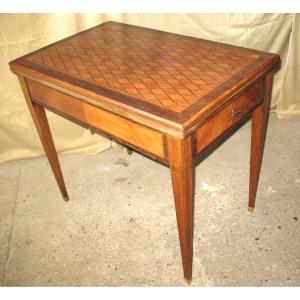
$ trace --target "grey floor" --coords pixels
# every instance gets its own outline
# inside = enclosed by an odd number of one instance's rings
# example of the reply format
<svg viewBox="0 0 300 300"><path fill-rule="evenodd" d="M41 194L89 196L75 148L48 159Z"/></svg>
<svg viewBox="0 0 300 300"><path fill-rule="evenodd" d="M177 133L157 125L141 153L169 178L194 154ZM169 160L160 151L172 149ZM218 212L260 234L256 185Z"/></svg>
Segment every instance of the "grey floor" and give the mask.
<svg viewBox="0 0 300 300"><path fill-rule="evenodd" d="M6 163L0 166L0 284L8 286L179 286L184 285L170 177L168 168L136 153L129 157L125 150L110 149L95 156L71 155L59 155L70 198L68 203L63 202L47 161L45 157ZM258 192L256 209L250 216L247 212L247 204L250 133L250 122L245 125L196 168L194 245L193 286L300 286L300 118L286 119L281 120L271 114Z"/></svg>

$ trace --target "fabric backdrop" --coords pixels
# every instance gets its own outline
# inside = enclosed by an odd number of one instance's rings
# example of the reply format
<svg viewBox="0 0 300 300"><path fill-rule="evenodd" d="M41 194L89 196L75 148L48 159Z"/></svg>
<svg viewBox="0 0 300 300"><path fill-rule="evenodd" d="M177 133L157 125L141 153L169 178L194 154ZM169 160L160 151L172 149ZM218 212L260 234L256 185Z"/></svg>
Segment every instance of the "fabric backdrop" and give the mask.
<svg viewBox="0 0 300 300"><path fill-rule="evenodd" d="M296 14L0 14L0 162L33 157L44 155L43 151L25 102L16 76L10 72L8 65L9 61L73 34L106 21L111 20L163 30L251 48L280 54L282 60L281 69L275 74L271 107L281 116L300 115L300 15ZM58 152L94 154L104 150L113 145L110 141L98 135L91 135L89 131L78 126L54 114L47 112L49 121L56 147Z"/></svg>

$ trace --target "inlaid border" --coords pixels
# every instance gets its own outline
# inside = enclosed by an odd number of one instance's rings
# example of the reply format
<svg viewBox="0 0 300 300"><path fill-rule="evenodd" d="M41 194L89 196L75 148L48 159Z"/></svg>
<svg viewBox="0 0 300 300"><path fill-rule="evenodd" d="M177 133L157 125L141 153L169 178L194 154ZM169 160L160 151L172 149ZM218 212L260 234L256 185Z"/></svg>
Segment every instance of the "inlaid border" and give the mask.
<svg viewBox="0 0 300 300"><path fill-rule="evenodd" d="M55 85L55 80L64 81L81 89L84 95L84 90L92 92L96 94L116 101L122 104L133 107L137 109L182 125L197 114L211 103L219 96L221 100L213 106L216 106L226 97L230 98L236 91L242 88L244 83L248 82L252 79L265 73L276 67L280 61L279 55L245 48L217 42L205 40L194 37L177 34L138 26L109 21L80 32L44 47L10 62L10 65L13 71L15 65L20 65L27 69L35 71L43 75L50 76ZM231 47L238 48L242 51L250 51L254 54L260 55L257 59L224 82L219 86L216 87L207 94L201 97L188 107L181 112L176 112L164 107L159 106L148 102L142 99L133 97L117 91L89 82L85 80L76 78L68 74L33 63L26 60L29 57L52 46L65 40L70 39L99 27L114 23L120 26L132 27L146 31L155 31L182 38L190 39L207 43L222 45L222 47Z"/></svg>

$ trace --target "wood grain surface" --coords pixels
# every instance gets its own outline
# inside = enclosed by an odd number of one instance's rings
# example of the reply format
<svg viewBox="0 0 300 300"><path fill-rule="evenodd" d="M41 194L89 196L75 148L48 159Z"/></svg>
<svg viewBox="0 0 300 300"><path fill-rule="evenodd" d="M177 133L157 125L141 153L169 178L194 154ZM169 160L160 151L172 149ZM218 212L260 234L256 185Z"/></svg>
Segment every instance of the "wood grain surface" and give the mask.
<svg viewBox="0 0 300 300"><path fill-rule="evenodd" d="M48 122L45 112L44 107L36 103L32 102L25 79L20 76L18 78L28 107L35 125L44 149L56 180L64 200L68 201L69 199L59 162L54 143Z"/></svg>
<svg viewBox="0 0 300 300"><path fill-rule="evenodd" d="M27 80L28 89L32 99L46 106L89 125L94 129L98 129L122 140L141 149L145 149L149 152L161 158L165 158L163 142L163 135L159 132L147 127L137 124L132 121L111 113L99 108L83 102L79 101L75 98L52 89L30 80Z"/></svg>
<svg viewBox="0 0 300 300"><path fill-rule="evenodd" d="M196 150L198 155L205 150L205 148L209 146L219 137L226 131L237 123L252 111L262 100L262 92L263 88L262 81L260 81L247 90L230 104L215 115L210 117L210 119L202 126L197 130L196 135L196 140L197 146Z"/></svg>
<svg viewBox="0 0 300 300"><path fill-rule="evenodd" d="M251 143L250 167L249 190L249 203L248 208L253 209L254 208L261 166L266 134L268 118L271 95L272 83L273 74L268 74L265 79L264 98L262 104L256 108L252 115Z"/></svg>
<svg viewBox="0 0 300 300"><path fill-rule="evenodd" d="M192 155L192 147L191 136L183 140L172 137L168 137L168 144L172 182L176 212L177 221L181 252L183 269L184 273L184 278L191 281L192 275L193 242L193 199L194 195L193 184L194 176L193 178L194 169Z"/></svg>
<svg viewBox="0 0 300 300"><path fill-rule="evenodd" d="M182 260L184 278L190 281L192 277L193 239L194 162L232 129L237 128L242 120L252 117L252 130L249 193L249 208L254 208L266 132L268 111L270 103L272 75L281 62L278 55L145 28L112 22L108 22L62 40L10 62L10 69L17 74L28 106L61 192L65 199L68 197L45 112L44 107L93 131L98 132L123 143L129 147L170 166Z"/></svg>
<svg viewBox="0 0 300 300"><path fill-rule="evenodd" d="M191 133L199 120L227 101L247 85L254 83L279 63L278 55L190 37L113 22L108 22L48 46L33 53L20 58L10 63L12 71L26 77L38 80L44 79L46 84L50 84L93 99L96 104L108 110L117 111L121 115L125 114L134 120L139 119L147 125L157 129L157 122L167 134L167 128L171 128L173 135L183 138Z"/></svg>

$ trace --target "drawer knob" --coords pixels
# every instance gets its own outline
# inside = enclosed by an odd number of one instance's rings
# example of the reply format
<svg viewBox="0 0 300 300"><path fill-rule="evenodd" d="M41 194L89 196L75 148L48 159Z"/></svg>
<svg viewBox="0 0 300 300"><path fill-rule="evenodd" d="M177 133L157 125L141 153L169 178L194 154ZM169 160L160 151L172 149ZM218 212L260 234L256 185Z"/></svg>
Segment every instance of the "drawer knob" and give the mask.
<svg viewBox="0 0 300 300"><path fill-rule="evenodd" d="M236 110L232 110L232 116L237 117L242 117L244 113L242 112L244 111Z"/></svg>

